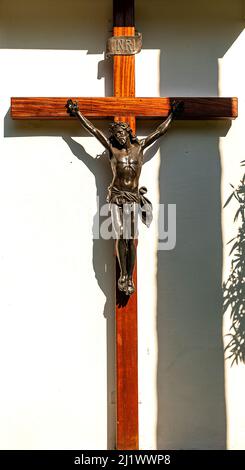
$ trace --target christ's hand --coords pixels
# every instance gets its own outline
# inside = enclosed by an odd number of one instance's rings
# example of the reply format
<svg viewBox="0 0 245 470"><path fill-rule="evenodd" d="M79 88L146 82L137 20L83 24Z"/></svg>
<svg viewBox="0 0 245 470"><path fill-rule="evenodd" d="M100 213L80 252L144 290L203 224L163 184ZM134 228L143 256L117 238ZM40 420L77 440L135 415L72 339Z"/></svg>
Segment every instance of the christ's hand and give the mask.
<svg viewBox="0 0 245 470"><path fill-rule="evenodd" d="M72 116L76 116L76 114L79 110L79 109L78 105L76 101L73 102L72 99L68 99L66 106L67 110L68 113Z"/></svg>
<svg viewBox="0 0 245 470"><path fill-rule="evenodd" d="M172 112L174 116L178 115L183 112L184 108L184 103L183 101L179 101L177 102L174 100L171 104L171 112Z"/></svg>

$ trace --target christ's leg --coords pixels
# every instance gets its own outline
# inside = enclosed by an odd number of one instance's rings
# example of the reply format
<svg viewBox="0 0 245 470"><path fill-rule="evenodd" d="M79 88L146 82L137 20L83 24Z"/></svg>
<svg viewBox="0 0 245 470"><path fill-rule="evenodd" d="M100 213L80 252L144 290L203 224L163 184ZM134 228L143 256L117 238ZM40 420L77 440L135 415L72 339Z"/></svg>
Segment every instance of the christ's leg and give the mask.
<svg viewBox="0 0 245 470"><path fill-rule="evenodd" d="M128 279L127 268L127 244L125 239L123 239L123 208L115 204L111 204L111 211L112 223L114 232L114 236L116 239L116 251L120 269L120 276L118 282L118 288L122 291L127 292L127 283Z"/></svg>
<svg viewBox="0 0 245 470"><path fill-rule="evenodd" d="M135 291L135 287L133 281L133 275L136 257L136 253L135 240L133 239L131 239L127 241L128 243L127 262L128 282L128 294L130 295Z"/></svg>
<svg viewBox="0 0 245 470"><path fill-rule="evenodd" d="M131 207L130 214L128 215L128 219L127 223L129 231L127 235L127 245L128 249L127 254L127 263L128 283L128 294L131 295L135 290L133 279L133 275L136 258L136 248L135 241L138 236L138 204L134 203L130 205Z"/></svg>
<svg viewBox="0 0 245 470"><path fill-rule="evenodd" d="M118 282L118 286L119 290L127 292L127 282L128 278L127 271L127 247L126 240L125 240L121 238L121 239L116 240L116 250L120 268L120 276Z"/></svg>

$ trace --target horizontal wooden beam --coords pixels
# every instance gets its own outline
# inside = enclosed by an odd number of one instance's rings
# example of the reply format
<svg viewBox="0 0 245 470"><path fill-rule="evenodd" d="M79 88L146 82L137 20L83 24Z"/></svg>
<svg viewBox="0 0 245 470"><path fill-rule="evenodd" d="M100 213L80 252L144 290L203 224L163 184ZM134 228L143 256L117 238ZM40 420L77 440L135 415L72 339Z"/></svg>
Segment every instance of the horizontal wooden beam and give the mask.
<svg viewBox="0 0 245 470"><path fill-rule="evenodd" d="M237 98L218 98L220 97L201 98L197 97L187 98L178 97L174 98L127 98L107 97L103 98L77 97L72 97L72 99L78 101L79 107L82 113L89 118L112 118L117 115L124 116L131 115L140 118L166 118L170 110L171 103L174 99L177 101L184 100L184 111L179 118L187 120L208 119L235 119L238 114L238 102ZM23 97L13 97L11 100L11 115L13 119L71 119L65 107L68 97L56 98L34 97L27 98Z"/></svg>

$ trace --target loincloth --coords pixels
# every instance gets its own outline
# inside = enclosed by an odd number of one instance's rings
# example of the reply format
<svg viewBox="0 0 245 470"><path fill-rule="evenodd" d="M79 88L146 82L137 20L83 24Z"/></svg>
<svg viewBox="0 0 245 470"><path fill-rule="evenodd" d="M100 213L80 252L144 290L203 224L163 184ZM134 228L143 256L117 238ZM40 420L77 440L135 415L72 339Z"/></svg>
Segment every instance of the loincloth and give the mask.
<svg viewBox="0 0 245 470"><path fill-rule="evenodd" d="M135 203L139 205L139 212L142 222L149 227L151 223L153 218L152 209L152 203L144 195L147 191L147 187L143 186L136 192L121 190L113 186L109 186L108 189L107 202L110 203L115 204L122 207L124 203L125 204Z"/></svg>

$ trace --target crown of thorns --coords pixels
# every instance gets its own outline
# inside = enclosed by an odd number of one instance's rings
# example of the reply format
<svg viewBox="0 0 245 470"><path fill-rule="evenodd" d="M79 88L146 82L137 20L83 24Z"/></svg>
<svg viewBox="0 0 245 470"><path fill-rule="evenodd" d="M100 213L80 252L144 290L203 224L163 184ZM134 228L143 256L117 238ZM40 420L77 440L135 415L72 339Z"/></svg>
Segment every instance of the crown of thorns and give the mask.
<svg viewBox="0 0 245 470"><path fill-rule="evenodd" d="M130 133L132 133L132 130L127 122L115 122L110 125L110 131L113 135L114 134L116 130L120 128L125 130Z"/></svg>

